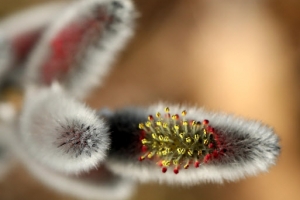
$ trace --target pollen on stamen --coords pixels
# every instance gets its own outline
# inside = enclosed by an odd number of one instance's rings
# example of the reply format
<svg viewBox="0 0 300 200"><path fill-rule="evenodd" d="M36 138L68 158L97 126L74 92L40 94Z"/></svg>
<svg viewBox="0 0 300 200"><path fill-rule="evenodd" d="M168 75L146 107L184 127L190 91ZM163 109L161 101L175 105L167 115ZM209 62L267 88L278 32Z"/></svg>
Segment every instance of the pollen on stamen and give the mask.
<svg viewBox="0 0 300 200"><path fill-rule="evenodd" d="M196 168L203 164L207 163L212 159L216 158L219 151L218 144L214 132L214 128L209 125L209 121L205 119L201 122L192 119L188 119L188 114L185 109L181 113L182 118L177 114L170 115L170 110L167 106L164 111L167 115L162 115L158 111L155 118L151 115L148 116L148 122L140 123L138 126L144 134L141 140L142 146L141 152L144 152L142 156L138 159L141 161L148 159L152 160L160 166L163 173L166 173L168 168L172 167L175 174L179 174L180 168L188 169L191 164Z"/></svg>

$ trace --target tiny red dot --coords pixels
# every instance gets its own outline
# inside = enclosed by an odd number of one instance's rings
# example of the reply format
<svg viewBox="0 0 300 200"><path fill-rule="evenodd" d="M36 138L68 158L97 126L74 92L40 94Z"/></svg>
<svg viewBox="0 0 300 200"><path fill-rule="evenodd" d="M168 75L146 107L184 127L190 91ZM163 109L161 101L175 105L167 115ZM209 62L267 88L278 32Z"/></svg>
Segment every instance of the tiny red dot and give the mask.
<svg viewBox="0 0 300 200"><path fill-rule="evenodd" d="M207 127L208 132L214 133L214 128L210 126Z"/></svg>
<svg viewBox="0 0 300 200"><path fill-rule="evenodd" d="M213 143L209 143L208 148L213 148L214 147Z"/></svg>
<svg viewBox="0 0 300 200"><path fill-rule="evenodd" d="M198 168L200 163L198 162L200 161L196 161L194 164L195 168Z"/></svg>
<svg viewBox="0 0 300 200"><path fill-rule="evenodd" d="M179 169L177 168L176 168L172 171L176 174L180 173L179 172Z"/></svg>
<svg viewBox="0 0 300 200"><path fill-rule="evenodd" d="M154 119L152 115L150 115L149 114L148 119L152 121Z"/></svg>
<svg viewBox="0 0 300 200"><path fill-rule="evenodd" d="M139 157L139 161L143 161L144 159L145 158Z"/></svg>
<svg viewBox="0 0 300 200"><path fill-rule="evenodd" d="M163 167L162 170L163 173L166 173L167 169L166 167Z"/></svg>
<svg viewBox="0 0 300 200"><path fill-rule="evenodd" d="M209 120L205 119L204 121L203 119L203 124L205 125L209 124Z"/></svg>
<svg viewBox="0 0 300 200"><path fill-rule="evenodd" d="M177 113L175 116L175 119L179 119L179 115Z"/></svg>

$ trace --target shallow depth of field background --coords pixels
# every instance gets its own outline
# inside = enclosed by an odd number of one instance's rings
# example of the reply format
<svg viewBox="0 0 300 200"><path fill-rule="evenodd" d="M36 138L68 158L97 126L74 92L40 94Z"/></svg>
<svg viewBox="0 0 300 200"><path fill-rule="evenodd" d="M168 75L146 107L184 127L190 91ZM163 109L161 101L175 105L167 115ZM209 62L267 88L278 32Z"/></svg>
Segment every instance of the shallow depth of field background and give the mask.
<svg viewBox="0 0 300 200"><path fill-rule="evenodd" d="M176 187L154 184L144 184L139 186L132 200L162 200L166 199L179 200L215 200L295 200L300 199L300 73L300 1L292 0L247 0L243 1L235 0L212 1L186 0L135 0L137 7L141 14L138 23L136 36L122 54L111 73L107 78L104 86L95 90L91 96L87 99L87 103L94 108L105 106L113 109L129 105L148 105L157 101L182 102L204 106L208 109L224 111L249 118L260 120L272 126L281 138L282 152L276 166L271 168L269 173L222 185L208 184L188 188ZM37 181L19 164L8 175L4 182L0 182L0 199L6 200L15 199L50 199L67 200L72 198L54 192ZM10 13L35 4L45 2L41 0L0 0L0 18Z"/></svg>

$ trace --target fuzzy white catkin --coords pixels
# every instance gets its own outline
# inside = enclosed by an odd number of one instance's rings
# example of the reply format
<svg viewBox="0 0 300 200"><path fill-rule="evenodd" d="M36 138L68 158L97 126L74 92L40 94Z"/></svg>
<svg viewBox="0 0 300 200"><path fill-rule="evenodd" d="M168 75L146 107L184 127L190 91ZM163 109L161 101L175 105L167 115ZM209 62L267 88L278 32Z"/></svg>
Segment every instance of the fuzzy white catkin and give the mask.
<svg viewBox="0 0 300 200"><path fill-rule="evenodd" d="M58 84L54 84L50 89L40 89L28 91L20 121L20 130L21 138L26 146L30 155L43 164L58 171L68 173L77 173L88 170L95 167L105 159L107 150L109 147L110 141L108 136L107 129L103 121L96 116L95 112L80 102L68 96Z"/></svg>
<svg viewBox="0 0 300 200"><path fill-rule="evenodd" d="M210 182L221 183L225 181L234 181L249 176L256 175L261 172L266 172L270 166L274 165L280 152L279 139L274 133L272 129L258 121L248 120L228 114L213 112L208 112L201 108L174 105L169 107L172 114L180 114L183 110L187 111L186 120L202 121L207 118L210 122L210 125L216 129L220 142L221 140L220 148L229 150L217 159L212 159L210 162L201 164L199 168L195 168L192 166L188 169L181 169L178 174L174 174L172 169L163 174L160 167L153 161L146 159L141 162L137 159L143 154L140 148L140 135L137 128L139 123L146 121L149 114L155 115L156 112L164 113L165 104L161 103L153 106L147 109L135 108L130 108L118 111L114 114L107 115L107 119L112 137L112 147L106 165L113 171L118 174L135 179L142 182L156 181L156 182L181 185L192 185L205 182ZM124 141L119 143L115 140ZM135 142L134 145L129 143Z"/></svg>
<svg viewBox="0 0 300 200"><path fill-rule="evenodd" d="M46 3L23 11L9 16L5 18L0 20L0 84L3 78L7 78L7 74L9 74L11 70L15 69L14 67L16 59L16 56L13 48L12 47L13 43L18 37L21 38L25 35L32 32L40 32L48 25L49 25L55 15L60 12L65 8L68 3L64 2L53 2L51 3Z"/></svg>
<svg viewBox="0 0 300 200"><path fill-rule="evenodd" d="M24 142L23 138L21 137L17 127L14 122L14 125L7 126L7 131L9 131L9 137L5 141L10 144L8 150L10 150L9 155L11 159L11 154L20 160L34 177L50 188L60 193L69 195L73 197L81 199L102 200L119 200L128 199L134 191L135 185L133 181L120 177L111 173L107 174L107 172L102 170L98 171L94 170L94 173L106 173L99 176L88 175L90 172L86 172L88 176L80 175L69 175L55 171L43 163L41 163L38 157L33 156L28 150L28 144ZM0 156L0 183L1 181L1 175L5 175L10 166L6 158L3 163ZM0 137L0 146L2 143L2 137ZM1 131L3 131L2 127L0 126Z"/></svg>
<svg viewBox="0 0 300 200"><path fill-rule="evenodd" d="M104 9L108 16L113 18L114 20L108 24L101 22L101 30L99 30L98 37L94 44L86 46L80 49L81 55L72 59L78 60L72 66L68 66L71 70L65 74L63 80L59 80L70 94L78 98L82 98L86 97L90 90L99 84L108 72L119 51L123 49L133 34L134 22L137 15L134 6L130 0L91 0L87 1L75 1L62 14L57 16L53 23L47 30L31 55L28 60L27 65L28 69L26 77L27 81L37 84L41 84L43 81L41 78L41 68L50 53L49 48L51 42L60 32L64 28L75 22L87 20L89 16L97 17L93 12L98 8ZM83 36L83 40L87 36Z"/></svg>
<svg viewBox="0 0 300 200"><path fill-rule="evenodd" d="M111 174L111 175L98 178L86 178L74 176L71 176L56 172L47 166L40 163L31 156L27 150L28 147L24 144L15 133L13 139L14 143L19 143L14 145L14 152L30 172L35 177L44 184L50 188L60 193L69 195L75 198L81 199L100 200L124 200L129 198L134 192L135 184L133 181Z"/></svg>

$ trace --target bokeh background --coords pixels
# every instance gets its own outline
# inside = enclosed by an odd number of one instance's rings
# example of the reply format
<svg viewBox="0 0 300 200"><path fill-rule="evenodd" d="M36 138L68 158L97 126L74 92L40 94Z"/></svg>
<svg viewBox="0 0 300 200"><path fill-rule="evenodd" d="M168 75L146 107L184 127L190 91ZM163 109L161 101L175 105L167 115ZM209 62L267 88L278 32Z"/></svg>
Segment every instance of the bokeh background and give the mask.
<svg viewBox="0 0 300 200"><path fill-rule="evenodd" d="M300 200L300 90L300 1L292 0L225 0L221 1L201 0L135 0L138 9L141 14L138 23L136 35L117 61L111 73L106 79L104 86L95 90L86 101L92 108L108 107L113 109L131 105L145 106L160 101L167 101L173 103L186 103L199 105L215 111L223 111L252 119L257 119L273 127L281 139L282 151L276 166L272 167L269 173L262 174L233 183L226 183L222 185L209 184L186 188L152 184L140 184L132 200L162 200L166 199L179 200L183 199L188 200L200 199L211 200L217 199L222 200ZM0 199L6 200L17 199L47 199L68 200L73 198L55 192L39 183L19 164L17 164L0 184ZM45 0L0 0L0 18L35 4L46 2Z"/></svg>

